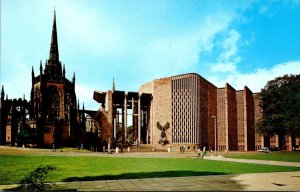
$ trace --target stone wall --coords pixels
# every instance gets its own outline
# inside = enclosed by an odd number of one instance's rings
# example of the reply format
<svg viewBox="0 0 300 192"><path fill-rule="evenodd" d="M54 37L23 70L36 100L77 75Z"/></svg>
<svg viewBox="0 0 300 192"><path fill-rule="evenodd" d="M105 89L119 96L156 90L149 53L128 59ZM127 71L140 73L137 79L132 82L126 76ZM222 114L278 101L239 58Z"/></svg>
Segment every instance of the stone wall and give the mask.
<svg viewBox="0 0 300 192"><path fill-rule="evenodd" d="M163 127L168 121L170 128L166 131L168 139L172 147L176 147L178 151L180 146L185 145L193 150L196 145L201 144L207 146L207 149L214 149L215 143L214 116L216 117L217 127L217 150L221 151L228 150L237 150L242 151L255 150L259 149L263 146L277 146L278 138L274 137L266 140L260 135L255 133L254 125L262 116L259 104L259 99L256 94L253 94L249 88L245 86L243 90L237 91L227 83L224 88L218 88L197 74L189 73L155 80L140 86L139 93L148 93L152 94L152 100L149 101L147 113L149 117L147 126L149 130L149 143L159 148L166 148L159 143L162 131L157 128L158 121ZM101 121L104 128L102 134L102 139L112 137L113 128L111 92L108 90L106 98L106 110L102 111ZM133 123L136 124L136 119Z"/></svg>
<svg viewBox="0 0 300 192"><path fill-rule="evenodd" d="M109 138L112 139L113 137L113 114L112 97L112 93L113 92L109 91L106 93L106 97L105 108L102 108L101 115L101 128L100 128L102 132L101 133L101 139L102 141L107 140L107 142Z"/></svg>
<svg viewBox="0 0 300 192"><path fill-rule="evenodd" d="M208 131L207 127L208 105L208 95L207 82L203 78L196 74L186 74L172 77L172 112L173 138L172 142L180 144L189 144L198 145L196 144L208 145Z"/></svg>
<svg viewBox="0 0 300 192"><path fill-rule="evenodd" d="M153 94L154 90L154 81L150 81L152 82L149 82L145 84L142 85L139 89L139 93L148 93Z"/></svg>
<svg viewBox="0 0 300 192"><path fill-rule="evenodd" d="M171 78L163 78L154 81L154 87L152 104L152 108L153 112L152 115L152 124L151 139L151 143L156 146L160 146L159 141L161 138L161 132L162 131L157 128L157 122L158 122L163 126L168 122L170 123L170 127L167 131L167 139L172 142L172 112L171 105L172 107L171 100L172 102L171 93Z"/></svg>

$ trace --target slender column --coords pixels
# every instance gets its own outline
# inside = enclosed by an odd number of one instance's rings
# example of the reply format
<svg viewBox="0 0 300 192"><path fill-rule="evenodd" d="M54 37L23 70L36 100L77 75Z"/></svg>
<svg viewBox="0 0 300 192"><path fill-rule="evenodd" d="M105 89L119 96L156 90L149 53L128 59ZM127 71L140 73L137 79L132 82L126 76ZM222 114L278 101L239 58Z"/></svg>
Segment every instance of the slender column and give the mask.
<svg viewBox="0 0 300 192"><path fill-rule="evenodd" d="M141 103L140 99L141 101L141 97L139 94L138 99L138 140L140 144L141 136Z"/></svg>
<svg viewBox="0 0 300 192"><path fill-rule="evenodd" d="M125 141L126 143L127 141L127 94L125 94L124 103L124 115L123 113L124 117L124 127L125 135L124 133Z"/></svg>
<svg viewBox="0 0 300 192"><path fill-rule="evenodd" d="M117 122L116 121L116 117L114 117L114 126L113 124L114 128L114 139L116 139L116 128Z"/></svg>
<svg viewBox="0 0 300 192"><path fill-rule="evenodd" d="M136 116L135 111L135 103L134 98L133 96L131 100L132 106L132 129L133 127L132 134L132 138L136 141L137 141L136 134L136 127L135 114Z"/></svg>

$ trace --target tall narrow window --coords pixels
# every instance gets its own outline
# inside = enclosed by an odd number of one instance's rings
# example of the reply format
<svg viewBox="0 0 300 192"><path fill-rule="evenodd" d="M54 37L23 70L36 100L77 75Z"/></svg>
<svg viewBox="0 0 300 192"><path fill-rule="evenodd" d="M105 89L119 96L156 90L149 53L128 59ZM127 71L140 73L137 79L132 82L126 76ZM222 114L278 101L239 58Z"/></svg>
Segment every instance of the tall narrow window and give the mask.
<svg viewBox="0 0 300 192"><path fill-rule="evenodd" d="M52 86L49 91L50 91L50 99L49 97L50 102L49 117L53 119L59 119L60 117L60 96L58 91L56 87Z"/></svg>
<svg viewBox="0 0 300 192"><path fill-rule="evenodd" d="M57 91L53 96L53 101L52 105L53 105L52 107L54 115L55 120L56 119L60 118L60 97Z"/></svg>

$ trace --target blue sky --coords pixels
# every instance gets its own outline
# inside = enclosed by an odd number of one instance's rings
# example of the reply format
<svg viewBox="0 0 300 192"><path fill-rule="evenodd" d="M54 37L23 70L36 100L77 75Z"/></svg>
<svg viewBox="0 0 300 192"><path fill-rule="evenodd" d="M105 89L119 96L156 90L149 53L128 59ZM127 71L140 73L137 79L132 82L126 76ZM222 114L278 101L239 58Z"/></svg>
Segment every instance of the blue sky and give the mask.
<svg viewBox="0 0 300 192"><path fill-rule="evenodd" d="M59 52L61 61L66 67L66 75L70 80L76 72L76 93L81 105L83 101L86 108L95 110L100 107L92 98L94 89L105 91L112 88L112 79L115 78L116 90L137 91L140 85L157 78L192 72L196 72L217 86L222 88L227 81L237 90L242 89L245 84L254 92L258 92L270 79L286 74L300 74L300 0L272 1L247 1L161 0L117 0L58 0L1 0L1 81L9 98L29 97L31 86L31 69L33 65L36 76L39 72L39 64L41 59L43 64L49 55L54 6L56 10Z"/></svg>

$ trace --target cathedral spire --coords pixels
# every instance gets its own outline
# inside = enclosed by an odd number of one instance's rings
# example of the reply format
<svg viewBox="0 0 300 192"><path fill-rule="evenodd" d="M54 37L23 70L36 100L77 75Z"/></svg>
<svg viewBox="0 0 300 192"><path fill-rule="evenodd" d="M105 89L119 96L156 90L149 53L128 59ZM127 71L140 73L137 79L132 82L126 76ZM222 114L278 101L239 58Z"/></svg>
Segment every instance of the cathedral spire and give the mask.
<svg viewBox="0 0 300 192"><path fill-rule="evenodd" d="M113 79L113 83L112 88L112 92L115 92L115 85L114 76Z"/></svg>
<svg viewBox="0 0 300 192"><path fill-rule="evenodd" d="M54 9L54 15L52 31L51 42L51 46L50 51L49 60L53 62L51 63L58 63L59 61L58 45L57 38L56 20L56 12Z"/></svg>
<svg viewBox="0 0 300 192"><path fill-rule="evenodd" d="M4 94L5 96L4 90L4 86L2 84L1 96L1 100L4 100Z"/></svg>
<svg viewBox="0 0 300 192"><path fill-rule="evenodd" d="M62 75L62 68L61 64L59 60L58 43L57 37L56 18L56 12L54 9L54 14L52 32L51 38L50 53L49 55L48 66L46 62L46 65L45 74L51 75L53 77L61 77Z"/></svg>
<svg viewBox="0 0 300 192"><path fill-rule="evenodd" d="M40 75L42 75L42 69L43 71L42 64L42 60L40 60Z"/></svg>
<svg viewBox="0 0 300 192"><path fill-rule="evenodd" d="M32 65L32 78L33 80L35 76L34 72L34 69Z"/></svg>
<svg viewBox="0 0 300 192"><path fill-rule="evenodd" d="M72 82L75 86L75 72L74 72L72 80Z"/></svg>

